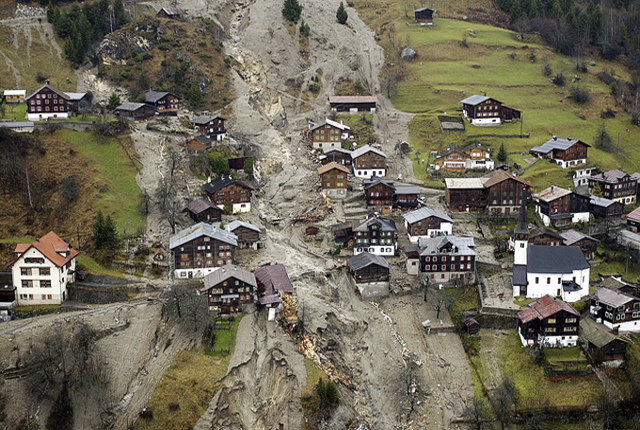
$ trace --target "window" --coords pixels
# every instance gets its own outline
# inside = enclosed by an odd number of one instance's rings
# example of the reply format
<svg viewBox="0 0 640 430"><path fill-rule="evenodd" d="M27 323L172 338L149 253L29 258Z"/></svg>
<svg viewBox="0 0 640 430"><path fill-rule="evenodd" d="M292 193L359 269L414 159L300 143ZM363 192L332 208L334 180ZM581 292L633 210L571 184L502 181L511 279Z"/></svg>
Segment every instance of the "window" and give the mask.
<svg viewBox="0 0 640 430"><path fill-rule="evenodd" d="M25 288L33 288L33 281L31 280L23 280L22 283L22 287Z"/></svg>
<svg viewBox="0 0 640 430"><path fill-rule="evenodd" d="M32 275L31 274L31 269L29 268L21 268L21 275L26 276Z"/></svg>
<svg viewBox="0 0 640 430"><path fill-rule="evenodd" d="M556 319L554 318L549 318L548 320L548 324L554 324L556 323Z"/></svg>
<svg viewBox="0 0 640 430"><path fill-rule="evenodd" d="M575 318L567 318L565 321L565 323L576 323L577 319Z"/></svg>
<svg viewBox="0 0 640 430"><path fill-rule="evenodd" d="M43 288L50 288L52 287L51 282L50 280L41 280L40 283L40 287Z"/></svg>
<svg viewBox="0 0 640 430"><path fill-rule="evenodd" d="M550 277L547 277L547 284L550 284L551 280L550 281Z"/></svg>
<svg viewBox="0 0 640 430"><path fill-rule="evenodd" d="M575 326L568 326L570 327L565 327L565 332L575 332L577 331L577 327Z"/></svg>
<svg viewBox="0 0 640 430"><path fill-rule="evenodd" d="M425 265L425 270L427 271L431 270L431 266L429 265Z"/></svg>
<svg viewBox="0 0 640 430"><path fill-rule="evenodd" d="M535 279L535 284L539 284L539 279L537 276Z"/></svg>
<svg viewBox="0 0 640 430"><path fill-rule="evenodd" d="M546 327L545 330L546 333L555 333L556 331L556 327Z"/></svg>

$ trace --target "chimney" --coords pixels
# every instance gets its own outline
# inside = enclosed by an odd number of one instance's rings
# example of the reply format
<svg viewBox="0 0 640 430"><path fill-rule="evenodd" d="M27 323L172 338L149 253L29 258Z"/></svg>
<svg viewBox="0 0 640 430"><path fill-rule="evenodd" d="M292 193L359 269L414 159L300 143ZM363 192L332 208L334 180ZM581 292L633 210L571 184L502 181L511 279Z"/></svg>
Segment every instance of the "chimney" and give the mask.
<svg viewBox="0 0 640 430"><path fill-rule="evenodd" d="M48 86L50 84L50 80L48 79L45 80L45 81Z"/></svg>
<svg viewBox="0 0 640 430"><path fill-rule="evenodd" d="M207 179L207 182L210 183L211 182L211 178L210 175Z"/></svg>
<svg viewBox="0 0 640 430"><path fill-rule="evenodd" d="M568 136L567 139L568 140L570 141L571 140L571 136Z"/></svg>
<svg viewBox="0 0 640 430"><path fill-rule="evenodd" d="M553 135L553 139L554 141L557 140L557 136L555 135Z"/></svg>

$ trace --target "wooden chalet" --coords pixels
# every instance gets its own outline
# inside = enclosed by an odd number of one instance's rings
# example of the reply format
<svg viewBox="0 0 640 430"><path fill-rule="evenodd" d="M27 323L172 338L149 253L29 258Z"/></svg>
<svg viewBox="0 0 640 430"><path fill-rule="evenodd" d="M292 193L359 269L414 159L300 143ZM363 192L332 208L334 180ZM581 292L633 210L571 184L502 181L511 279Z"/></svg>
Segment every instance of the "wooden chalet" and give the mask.
<svg viewBox="0 0 640 430"><path fill-rule="evenodd" d="M383 151L369 145L365 145L351 152L353 165L354 174L356 177L369 178L376 176L379 177L385 177L387 170L387 156Z"/></svg>
<svg viewBox="0 0 640 430"><path fill-rule="evenodd" d="M346 166L334 162L333 162L320 166L317 170L320 177L321 188L329 198L337 198L339 199L347 197L347 179L350 171Z"/></svg>
<svg viewBox="0 0 640 430"><path fill-rule="evenodd" d="M478 178L445 178L445 200L450 210L454 212L488 212L502 214L506 216L519 212L522 201L528 196L529 183L515 175L503 170L496 170Z"/></svg>
<svg viewBox="0 0 640 430"><path fill-rule="evenodd" d="M188 213L189 217L196 223L204 222L208 223L221 222L222 218L222 214L224 211L212 203L201 199L195 199L188 203L182 211Z"/></svg>
<svg viewBox="0 0 640 430"><path fill-rule="evenodd" d="M521 112L515 109L504 105L498 100L486 96L474 95L461 101L463 108L463 116L473 125L481 126L494 125L500 125L505 122L509 122L521 119Z"/></svg>
<svg viewBox="0 0 640 430"><path fill-rule="evenodd" d="M22 103L25 102L26 94L26 90L4 90L3 95L5 102L8 104Z"/></svg>
<svg viewBox="0 0 640 430"><path fill-rule="evenodd" d="M156 114L161 115L177 116L180 105L180 99L176 96L168 92L148 91L145 94L144 103L153 108Z"/></svg>
<svg viewBox="0 0 640 430"><path fill-rule="evenodd" d="M640 332L640 298L620 291L616 291L605 288L600 288L591 294L589 313L595 317L597 324L602 324L608 328L614 330L630 332Z"/></svg>
<svg viewBox="0 0 640 430"><path fill-rule="evenodd" d="M534 155L542 159L547 159L552 160L557 163L559 167L564 168L573 167L586 164L587 156L587 152L590 145L570 137L564 138L554 136L541 145L531 148L530 152Z"/></svg>
<svg viewBox="0 0 640 430"><path fill-rule="evenodd" d="M558 227L571 225L572 223L589 222L590 208L590 198L560 187L552 186L534 195L535 212L546 226Z"/></svg>
<svg viewBox="0 0 640 430"><path fill-rule="evenodd" d="M335 225L331 227L331 231L334 237L334 241L336 246L345 247L352 247L354 242L354 235L353 231L354 225L353 221L348 221Z"/></svg>
<svg viewBox="0 0 640 430"><path fill-rule="evenodd" d="M50 85L48 79L45 84L24 100L27 105L27 120L32 121L39 121L51 119L68 119L71 115L69 108L69 103L70 97L65 93Z"/></svg>
<svg viewBox="0 0 640 430"><path fill-rule="evenodd" d="M564 245L569 246L578 246L582 250L584 255L587 260L593 260L597 251L597 245L599 240L578 231L572 229L559 234L562 236Z"/></svg>
<svg viewBox="0 0 640 430"><path fill-rule="evenodd" d="M640 207L634 210L625 216L627 226L627 230L636 233L640 232Z"/></svg>
<svg viewBox="0 0 640 430"><path fill-rule="evenodd" d="M154 116L154 111L152 107L146 104L142 103L134 103L128 102L119 106L113 111L116 117L122 120L137 123L150 120Z"/></svg>
<svg viewBox="0 0 640 430"><path fill-rule="evenodd" d="M66 92L67 96L69 97L68 104L68 108L70 113L75 115L80 114L86 113L90 110L93 98L93 95L90 93L76 93Z"/></svg>
<svg viewBox="0 0 640 430"><path fill-rule="evenodd" d="M487 195L482 178L445 178L445 201L450 211L455 212L485 212L487 205Z"/></svg>
<svg viewBox="0 0 640 430"><path fill-rule="evenodd" d="M212 139L206 136L200 136L190 140L186 143L185 148L189 155L196 155L204 153L207 149L211 147Z"/></svg>
<svg viewBox="0 0 640 430"><path fill-rule="evenodd" d="M624 210L624 204L608 199L601 197L593 196L593 195L589 197L590 199L590 212L594 217L602 219L610 219L621 218L623 214Z"/></svg>
<svg viewBox="0 0 640 430"><path fill-rule="evenodd" d="M330 96L329 99L330 108L332 112L336 112L356 114L361 113L373 113L376 111L377 97L373 96Z"/></svg>
<svg viewBox="0 0 640 430"><path fill-rule="evenodd" d="M495 163L491 158L490 150L478 144L472 144L460 149L451 149L440 155L435 159L432 165L435 170L441 170L447 172L453 172L462 173L468 170L493 170Z"/></svg>
<svg viewBox="0 0 640 430"><path fill-rule="evenodd" d="M354 255L364 252L368 252L372 254L391 256L395 255L397 243L397 230L395 222L392 220L379 217L377 214L370 215L353 230L355 241L354 248Z"/></svg>
<svg viewBox="0 0 640 430"><path fill-rule="evenodd" d="M309 128L312 140L312 145L314 149L321 149L335 147L342 148L342 141L348 139L350 128L341 122L339 123L330 119L326 119L315 125L310 124Z"/></svg>
<svg viewBox="0 0 640 430"><path fill-rule="evenodd" d="M333 147L328 148L323 148L323 154L319 157L321 164L325 165L332 162L335 162L342 165L348 166L352 166L352 156L351 151L341 148Z"/></svg>
<svg viewBox="0 0 640 430"><path fill-rule="evenodd" d="M433 15L435 11L432 9L423 7L418 9L414 10L415 21L419 24L424 25L433 25Z"/></svg>
<svg viewBox="0 0 640 430"><path fill-rule="evenodd" d="M420 194L420 190L419 186L415 185L396 185L394 193L394 206L398 207L407 208L416 208L418 205L418 198Z"/></svg>
<svg viewBox="0 0 640 430"><path fill-rule="evenodd" d="M534 226L529 229L529 236L528 241L529 245L550 246L564 246L564 237L560 234L554 231L538 226Z"/></svg>
<svg viewBox="0 0 640 430"><path fill-rule="evenodd" d="M255 276L258 288L258 301L260 305L269 309L268 321L274 321L276 311L282 302L282 298L284 294L292 294L294 289L286 270L285 266L281 264L274 264L272 265L266 265L259 268L254 271Z"/></svg>
<svg viewBox="0 0 640 430"><path fill-rule="evenodd" d="M178 8L170 7L163 7L157 12L156 17L157 18L180 20L184 19L188 16L186 10Z"/></svg>
<svg viewBox="0 0 640 430"><path fill-rule="evenodd" d="M453 220L449 216L442 212L427 207L423 207L419 209L402 215L405 221L405 226L411 243L417 243L420 238L426 238L439 235L447 234L452 235Z"/></svg>
<svg viewBox="0 0 640 430"><path fill-rule="evenodd" d="M172 252L176 278L187 278L202 277L227 264L233 264L235 251L238 244L236 235L225 230L214 227L204 222L200 222L171 236L169 248Z"/></svg>
<svg viewBox="0 0 640 430"><path fill-rule="evenodd" d="M580 326L581 336L589 353L594 361L602 360L603 364L607 367L619 367L624 362L626 355L628 341L625 339L615 334L610 330L597 323L590 317L581 318Z"/></svg>
<svg viewBox="0 0 640 430"><path fill-rule="evenodd" d="M473 318L469 317L463 321L463 323L467 331L468 336L469 335L474 335L478 333L480 329L480 325L478 321Z"/></svg>
<svg viewBox="0 0 640 430"><path fill-rule="evenodd" d="M589 189L591 193L597 184L598 184L604 198L609 199L627 205L635 205L637 197L638 176L629 175L623 171L615 169L604 172L596 175L591 175L588 179Z"/></svg>
<svg viewBox="0 0 640 430"><path fill-rule="evenodd" d="M347 259L347 265L351 280L354 285L360 292L363 299L369 300L386 296L388 293L388 284L390 280L390 267L384 257L364 252Z"/></svg>
<svg viewBox="0 0 640 430"><path fill-rule="evenodd" d="M257 286L256 279L253 273L249 271L231 264L228 264L204 277L204 288L201 290L207 294L209 310L220 314L227 315L241 312L251 307L257 300Z"/></svg>
<svg viewBox="0 0 640 430"><path fill-rule="evenodd" d="M261 231L258 227L250 223L237 220L235 220L227 225L227 230L238 237L238 245L240 249L252 248L257 250L259 247Z"/></svg>
<svg viewBox="0 0 640 430"><path fill-rule="evenodd" d="M472 237L459 237L451 235L441 235L418 240L419 266L419 272L424 274L434 282L448 283L472 283L475 279L475 263L477 256L475 249L475 244ZM407 270L409 274L411 269L407 261Z"/></svg>
<svg viewBox="0 0 640 430"><path fill-rule="evenodd" d="M581 314L561 299L546 295L529 304L527 309L518 312L518 331L523 347L566 347L577 346Z"/></svg>
<svg viewBox="0 0 640 430"><path fill-rule="evenodd" d="M220 176L202 186L202 190L206 197L220 208L224 209L226 205L230 205L232 213L250 212L251 208L251 197L253 188L244 183L234 179L229 175L220 175Z"/></svg>
<svg viewBox="0 0 640 430"><path fill-rule="evenodd" d="M201 115L195 118L191 121L195 128L205 135L212 138L216 141L222 141L226 136L226 132L225 123L226 119L218 116Z"/></svg>
<svg viewBox="0 0 640 430"><path fill-rule="evenodd" d="M395 186L393 180L379 178L374 178L363 180L363 185L365 196L365 208L370 212L379 212L385 214L390 213L394 205Z"/></svg>

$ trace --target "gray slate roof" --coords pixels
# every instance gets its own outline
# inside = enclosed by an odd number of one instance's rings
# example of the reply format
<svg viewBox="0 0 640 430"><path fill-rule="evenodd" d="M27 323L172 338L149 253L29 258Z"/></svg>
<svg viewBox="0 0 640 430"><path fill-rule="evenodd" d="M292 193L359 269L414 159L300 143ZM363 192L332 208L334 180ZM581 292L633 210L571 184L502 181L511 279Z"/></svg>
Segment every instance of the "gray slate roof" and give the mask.
<svg viewBox="0 0 640 430"><path fill-rule="evenodd" d="M490 97L477 95L473 95L460 101L460 103L464 104L473 105L477 105L483 102L491 99ZM502 103L497 100L493 99L494 100L499 103Z"/></svg>
<svg viewBox="0 0 640 430"><path fill-rule="evenodd" d="M557 137L553 137L541 145L533 147L530 151L539 153L543 154L547 154L555 149L562 150L566 150L575 144L579 142L584 143L579 140L575 139ZM591 146L585 143L589 147Z"/></svg>
<svg viewBox="0 0 640 430"><path fill-rule="evenodd" d="M581 335L588 341L595 345L596 347L601 348L613 341L618 340L625 343L629 343L627 340L615 335L603 325L596 323L591 317L586 317L580 319L580 329Z"/></svg>
<svg viewBox="0 0 640 430"><path fill-rule="evenodd" d="M214 204L208 201L201 199L194 199L188 203L183 211L189 211L195 214L199 214L206 210L210 209L214 209L216 211L223 212L223 210L219 208Z"/></svg>
<svg viewBox="0 0 640 430"><path fill-rule="evenodd" d="M74 93L68 92L66 93L69 98L70 101L78 101L85 97L88 94L86 93Z"/></svg>
<svg viewBox="0 0 640 430"><path fill-rule="evenodd" d="M352 154L352 151L342 148L334 147L330 147L328 148L323 148L323 154L327 154L331 152L338 152L350 155Z"/></svg>
<svg viewBox="0 0 640 430"><path fill-rule="evenodd" d="M421 256L426 256L436 254L440 254L443 247L450 243L458 248L457 252L448 252L447 255L454 255L456 256L461 255L474 256L478 253L473 249L474 245L474 240L470 237L460 237L449 235L444 235L442 236L438 236L426 238L420 238L418 244Z"/></svg>
<svg viewBox="0 0 640 430"><path fill-rule="evenodd" d="M357 255L347 259L347 263L352 270L358 270L373 264L389 269L391 269L389 265L386 261L384 257L368 253L369 252L364 252Z"/></svg>
<svg viewBox="0 0 640 430"><path fill-rule="evenodd" d="M236 235L223 229L220 229L206 223L201 222L183 230L170 237L170 249L172 250L179 246L199 237L206 236L223 242L235 246L238 244Z"/></svg>
<svg viewBox="0 0 640 430"><path fill-rule="evenodd" d="M147 105L143 104L145 103L140 103L126 102L116 108L115 110L128 111L135 111Z"/></svg>
<svg viewBox="0 0 640 430"><path fill-rule="evenodd" d="M145 96L145 102L148 103L155 103L167 95L171 94L168 92L146 91Z"/></svg>
<svg viewBox="0 0 640 430"><path fill-rule="evenodd" d="M398 185L396 186L395 187L395 193L400 195L409 194L420 194L420 190L419 186L415 185Z"/></svg>
<svg viewBox="0 0 640 430"><path fill-rule="evenodd" d="M352 159L355 159L364 154L371 151L376 153L386 158L387 158L387 156L384 152L379 149L376 148L369 145L365 145L353 151L352 152Z"/></svg>
<svg viewBox="0 0 640 430"><path fill-rule="evenodd" d="M403 218L410 224L432 217L436 217L448 222L453 223L453 220L449 216L442 212L432 209L428 207L424 207L417 210L408 213L403 215Z"/></svg>
<svg viewBox="0 0 640 430"><path fill-rule="evenodd" d="M611 290L606 288L600 288L592 294L591 298L600 302L606 305L616 308L630 302L631 302L637 299L632 296L621 292Z"/></svg>
<svg viewBox="0 0 640 430"><path fill-rule="evenodd" d="M30 121L0 121L0 128L13 128L30 127L34 127L34 122Z"/></svg>
<svg viewBox="0 0 640 430"><path fill-rule="evenodd" d="M586 238L586 239L594 241L599 243L599 240L580 232L573 230L569 230L560 234L562 237L565 245L570 246Z"/></svg>
<svg viewBox="0 0 640 430"><path fill-rule="evenodd" d="M614 201L603 197L593 196L594 195L590 196L590 204L595 206L604 207L608 207L617 202Z"/></svg>
<svg viewBox="0 0 640 430"><path fill-rule="evenodd" d="M255 277L253 273L245 269L239 267L235 265L227 264L204 277L204 291L208 290L218 285L222 282L230 278L234 278L257 288L257 286Z"/></svg>
<svg viewBox="0 0 640 430"><path fill-rule="evenodd" d="M234 232L237 228L242 227L261 233L261 230L256 226L250 223L241 221L239 220L235 220L228 224L228 231Z"/></svg>
<svg viewBox="0 0 640 430"><path fill-rule="evenodd" d="M310 128L310 131L313 131L317 129L326 125L330 125L339 129L343 131L348 130L350 130L350 127L338 122L330 120L331 119L326 119Z"/></svg>
<svg viewBox="0 0 640 430"><path fill-rule="evenodd" d="M218 118L222 120L226 120L224 118L216 116L205 115L201 115L191 120L192 123L198 125L204 125Z"/></svg>
<svg viewBox="0 0 640 430"><path fill-rule="evenodd" d="M589 268L590 266L580 248L576 246L545 246L533 245L528 248L527 261L527 273L569 273L575 270L580 270Z"/></svg>
<svg viewBox="0 0 640 430"><path fill-rule="evenodd" d="M396 223L392 220L381 218L376 215L372 215L365 220L359 225L353 229L354 232L363 231L368 231L369 226L375 223L380 223L380 231L388 231L397 232Z"/></svg>

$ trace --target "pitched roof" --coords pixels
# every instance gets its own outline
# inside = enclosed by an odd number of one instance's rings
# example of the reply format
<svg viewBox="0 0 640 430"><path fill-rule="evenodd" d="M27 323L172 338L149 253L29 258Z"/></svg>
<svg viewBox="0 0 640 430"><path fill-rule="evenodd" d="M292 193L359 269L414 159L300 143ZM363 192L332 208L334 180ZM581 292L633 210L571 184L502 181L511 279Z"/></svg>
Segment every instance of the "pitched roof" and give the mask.
<svg viewBox="0 0 640 430"><path fill-rule="evenodd" d="M234 179L229 175L220 175L220 176L207 183L202 186L203 191L209 194L212 194L221 189L231 184L237 184L245 188L253 190L252 187L244 183Z"/></svg>
<svg viewBox="0 0 640 430"><path fill-rule="evenodd" d="M437 236L426 238L420 238L418 242L419 251L421 256L426 256L441 253L441 249L448 244L450 244L456 247L458 251L446 253L449 255L463 255L474 256L478 253L473 249L475 245L472 237L459 237L451 235L443 235L441 236Z"/></svg>
<svg viewBox="0 0 640 430"><path fill-rule="evenodd" d="M260 294L265 295L274 294L278 292L287 292L292 293L294 289L286 270L285 266L282 264L271 265L263 266L255 270L254 273L256 280L261 289L264 288L264 292L259 292Z"/></svg>
<svg viewBox="0 0 640 430"><path fill-rule="evenodd" d="M460 103L465 104L472 105L474 106L484 102L493 98L489 98L491 97L477 95L473 95L471 96L466 98L460 101ZM494 100L499 103L503 103L499 101L494 99L492 100Z"/></svg>
<svg viewBox="0 0 640 430"><path fill-rule="evenodd" d="M34 127L34 122L30 121L0 121L0 128L15 128L30 127Z"/></svg>
<svg viewBox="0 0 640 430"><path fill-rule="evenodd" d="M62 267L77 256L80 253L74 249L54 232L50 230L50 232L30 244L22 243L17 244L14 252L22 255L30 249L34 248L40 252L45 257L58 267ZM13 266L20 257L19 255L9 266ZM61 255L60 253L66 253L66 256Z"/></svg>
<svg viewBox="0 0 640 430"><path fill-rule="evenodd" d="M329 96L329 102L332 103L377 103L377 96Z"/></svg>
<svg viewBox="0 0 640 430"><path fill-rule="evenodd" d="M69 92L65 93L69 98L70 101L78 101L83 99L87 94L88 93L82 93Z"/></svg>
<svg viewBox="0 0 640 430"><path fill-rule="evenodd" d="M528 273L570 273L574 270L581 270L591 268L579 246L549 246L533 245L528 247L527 254L527 269Z"/></svg>
<svg viewBox="0 0 640 430"><path fill-rule="evenodd" d="M568 246L574 245L584 239L587 239L592 241L599 242L600 241L596 239L581 232L572 229L559 234L562 236L564 244Z"/></svg>
<svg viewBox="0 0 640 430"><path fill-rule="evenodd" d="M320 174L321 175L331 170L336 169L348 174L350 171L348 168L338 163L334 162L330 162L325 165L322 166L317 169L319 175Z"/></svg>
<svg viewBox="0 0 640 430"><path fill-rule="evenodd" d="M558 233L554 231L535 225L529 231L529 239L544 235L548 235L558 239L562 241L564 238Z"/></svg>
<svg viewBox="0 0 640 430"><path fill-rule="evenodd" d="M487 188L504 181L510 179L512 179L524 185L529 186L530 184L525 180L515 175L510 173L503 170L496 170L484 175L480 178L484 180L483 185Z"/></svg>
<svg viewBox="0 0 640 430"><path fill-rule="evenodd" d="M322 127L326 125L329 125L339 129L343 131L348 130L351 128L341 123L336 122L329 119L326 119L310 128L310 131L312 131Z"/></svg>
<svg viewBox="0 0 640 430"><path fill-rule="evenodd" d="M126 111L135 111L146 106L144 103L140 103L126 102L117 107L115 110Z"/></svg>
<svg viewBox="0 0 640 430"><path fill-rule="evenodd" d="M192 240L203 236L207 236L213 239L235 246L237 246L237 236L234 234L223 229L216 228L209 224L202 222L200 222L175 234L170 237L170 249L174 249L179 246Z"/></svg>
<svg viewBox="0 0 640 430"><path fill-rule="evenodd" d="M626 289L633 291L638 288L634 285L629 283L621 279L621 277L607 276L600 281L600 285L609 289L615 291Z"/></svg>
<svg viewBox="0 0 640 430"><path fill-rule="evenodd" d="M640 222L640 207L637 208L625 216L625 219L637 222Z"/></svg>
<svg viewBox="0 0 640 430"><path fill-rule="evenodd" d="M172 16L170 15L175 15L179 16L187 14L186 10L178 8L170 7L164 7L160 9L162 10L160 11L165 11L166 14Z"/></svg>
<svg viewBox="0 0 640 430"><path fill-rule="evenodd" d="M629 175L623 171L617 169L613 169L596 175L592 175L589 179L598 181L613 182L617 182L621 179Z"/></svg>
<svg viewBox="0 0 640 430"><path fill-rule="evenodd" d="M550 202L567 195L572 194L572 191L553 185L546 189L534 195L538 199L545 202Z"/></svg>
<svg viewBox="0 0 640 430"><path fill-rule="evenodd" d="M331 152L338 152L350 155L352 154L352 151L343 148L335 147L330 147L328 148L323 148L323 154L327 154Z"/></svg>
<svg viewBox="0 0 640 430"><path fill-rule="evenodd" d="M210 273L204 277L204 290L206 291L231 278L233 278L257 288L256 280L254 274L251 272L235 265L228 264Z"/></svg>
<svg viewBox="0 0 640 430"><path fill-rule="evenodd" d="M225 120L224 118L218 116L202 115L191 120L191 124L192 123L196 125L204 125L216 119Z"/></svg>
<svg viewBox="0 0 640 430"><path fill-rule="evenodd" d="M461 149L465 153L474 149L480 149L487 152L491 152L492 151L488 148L483 146L479 143L473 143L466 146Z"/></svg>
<svg viewBox="0 0 640 430"><path fill-rule="evenodd" d="M145 103L155 103L164 97L170 94L169 92L159 92L151 90L145 93Z"/></svg>
<svg viewBox="0 0 640 430"><path fill-rule="evenodd" d="M47 88L55 93L60 97L66 100L69 100L69 96L65 93L59 90L51 85L47 82L41 87L25 99L25 101L27 101L32 98L42 90L45 88Z"/></svg>
<svg viewBox="0 0 640 430"><path fill-rule="evenodd" d="M379 184L383 184L392 188L396 188L394 186L394 180L390 179L386 179L378 177L373 177L369 178L363 179L363 188L366 190L374 186Z"/></svg>
<svg viewBox="0 0 640 430"><path fill-rule="evenodd" d="M415 10L414 9L414 13L417 13L425 11L430 11L435 12L435 10L429 8L423 7L424 8L419 8Z"/></svg>
<svg viewBox="0 0 640 430"><path fill-rule="evenodd" d="M403 218L410 224L432 217L435 217L451 223L454 221L446 214L442 212L432 209L428 207L424 207L417 210L410 212L406 214L403 214Z"/></svg>
<svg viewBox="0 0 640 430"><path fill-rule="evenodd" d="M232 232L241 227L242 227L261 233L261 230L256 226L250 223L241 221L239 220L234 220L230 223L229 223L227 227L228 231Z"/></svg>
<svg viewBox="0 0 640 430"><path fill-rule="evenodd" d="M351 269L355 270L359 270L366 267L371 265L375 265L380 266L384 268L391 269L384 257L368 253L369 252L363 252L348 259L347 258L347 263Z"/></svg>
<svg viewBox="0 0 640 430"><path fill-rule="evenodd" d="M420 194L420 187L416 185L396 185L395 188L395 194L398 195L404 195L411 194L409 195L417 194L415 195Z"/></svg>
<svg viewBox="0 0 640 430"><path fill-rule="evenodd" d="M368 227L373 224L380 224L380 231L390 231L397 232L396 224L393 220L381 218L377 215L373 214L375 215L371 215L352 230L355 231L368 231Z"/></svg>
<svg viewBox="0 0 640 430"><path fill-rule="evenodd" d="M632 296L618 291L614 291L607 288L601 288L592 293L591 298L600 302L606 305L616 308L639 299Z"/></svg>
<svg viewBox="0 0 640 430"><path fill-rule="evenodd" d="M387 157L385 153L381 150L376 148L369 145L365 145L353 151L352 151L351 155L354 160L364 154L371 151L386 158Z"/></svg>
<svg viewBox="0 0 640 430"><path fill-rule="evenodd" d="M481 178L445 178L445 187L448 189L484 189L484 180Z"/></svg>
<svg viewBox="0 0 640 430"><path fill-rule="evenodd" d="M204 212L206 210L213 209L217 211L223 212L224 211L211 202L201 199L194 199L188 203L183 211L188 211L197 214Z"/></svg>
<svg viewBox="0 0 640 430"><path fill-rule="evenodd" d="M547 154L555 149L560 150L566 150L575 144L579 142L589 147L589 145L579 140L575 139L572 140L570 137L564 138L554 136L550 139L541 145L531 148L529 152L535 152L543 154Z"/></svg>
<svg viewBox="0 0 640 430"><path fill-rule="evenodd" d="M585 318L581 318L580 325L581 336L594 345L599 348L601 348L616 340L626 343L630 343L627 340L615 335L603 325L595 322L592 318L587 317Z"/></svg>
<svg viewBox="0 0 640 430"><path fill-rule="evenodd" d="M578 311L560 299L547 295L546 295L538 299L528 305L528 309L519 312L518 317L524 324L535 319L542 320L554 315L561 311L565 311L578 317L581 317Z"/></svg>
<svg viewBox="0 0 640 430"><path fill-rule="evenodd" d="M4 90L4 96L18 96L23 95L21 96L26 96L26 90Z"/></svg>
<svg viewBox="0 0 640 430"><path fill-rule="evenodd" d="M616 203L614 200L612 200L602 197L595 196L591 195L592 196L589 196L591 205L602 207L608 207Z"/></svg>

